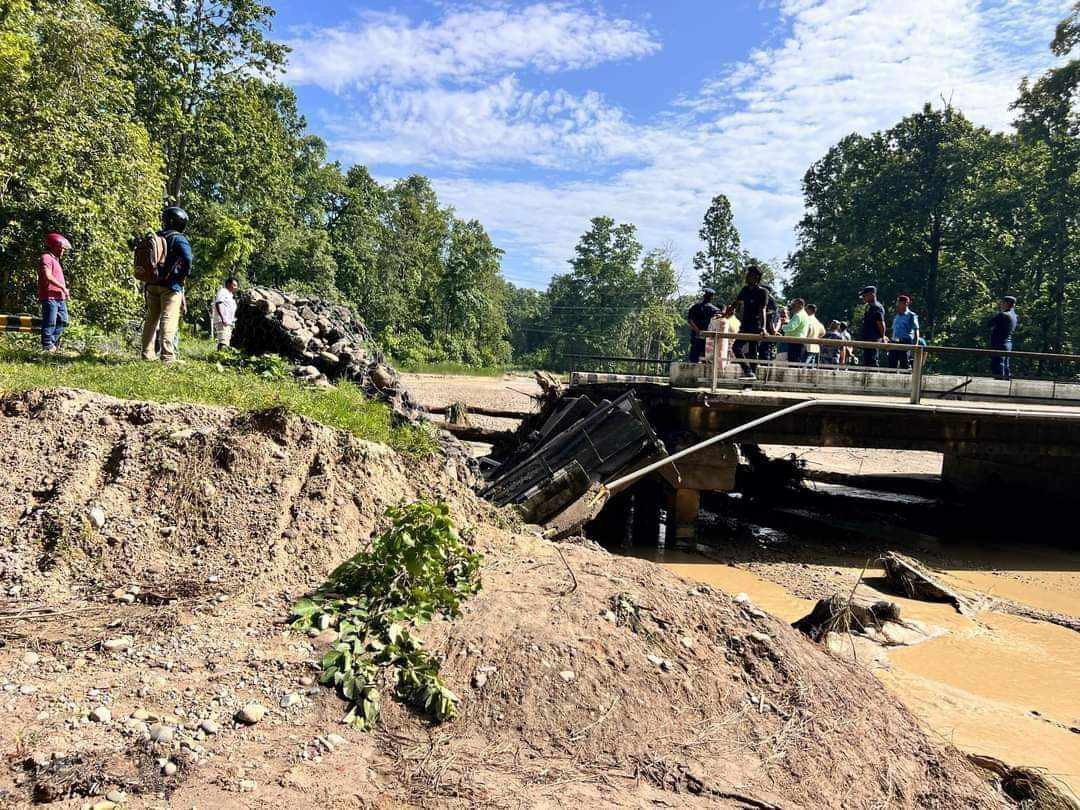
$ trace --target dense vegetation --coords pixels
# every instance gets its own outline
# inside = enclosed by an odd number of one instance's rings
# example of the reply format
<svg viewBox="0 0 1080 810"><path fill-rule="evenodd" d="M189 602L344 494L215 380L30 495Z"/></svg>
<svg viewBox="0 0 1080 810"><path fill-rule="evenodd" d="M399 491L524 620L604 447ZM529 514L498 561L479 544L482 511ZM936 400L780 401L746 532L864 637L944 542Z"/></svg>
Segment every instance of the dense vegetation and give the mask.
<svg viewBox="0 0 1080 810"><path fill-rule="evenodd" d="M479 222L460 220L419 174L382 185L363 167L328 162L326 144L308 132L292 91L278 79L289 53L269 35L274 9L255 0L0 0L0 312L33 307L35 256L46 229L68 233L76 249L68 258L76 319L112 331L139 317L141 309L129 271L129 241L154 225L163 202L176 201L191 211L197 266L189 291L192 318L205 317L207 298L225 273L249 282L310 290L353 305L397 360L407 365L447 363L489 367L510 363L561 367L572 353L665 357L685 345L684 313L688 305L672 256L642 245L633 226L598 216L580 240L565 272L554 277L546 291L515 288L500 276L501 253ZM887 301L902 290L913 295L928 338L944 343L979 345L995 297L1008 292L1021 298L1021 348L1074 352L1080 343L1080 108L1080 4L1058 28L1052 46L1059 65L1018 90L1015 134L994 133L975 126L957 109L925 107L884 132L847 136L809 169L804 180L806 212L798 228L798 247L785 261L786 293L816 301L826 316L854 318L855 293L865 283L877 283ZM701 251L692 258L697 279L730 301L749 256L742 246L727 198L718 193L703 216Z"/></svg>

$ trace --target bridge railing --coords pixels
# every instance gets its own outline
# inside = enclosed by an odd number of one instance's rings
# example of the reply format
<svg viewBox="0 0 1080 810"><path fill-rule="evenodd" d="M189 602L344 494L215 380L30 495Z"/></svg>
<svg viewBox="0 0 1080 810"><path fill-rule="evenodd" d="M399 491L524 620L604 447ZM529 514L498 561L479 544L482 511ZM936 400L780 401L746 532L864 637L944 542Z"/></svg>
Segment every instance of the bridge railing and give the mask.
<svg viewBox="0 0 1080 810"><path fill-rule="evenodd" d="M993 349L910 344L856 340L840 340L821 338L802 338L754 333L701 332L700 336L713 338L711 389L716 392L719 382L720 352L724 342L745 341L751 343L767 343L854 349L873 350L881 352L902 352L910 356L910 371L909 396L911 404L920 404L923 394L923 379L927 358L932 355L962 355L976 357L1036 360L1057 365L1069 363L1080 364L1080 355ZM735 357L734 362L752 365L777 365L777 361ZM818 368L825 369L856 368L852 366L819 364ZM874 371L888 372L892 369L874 369Z"/></svg>

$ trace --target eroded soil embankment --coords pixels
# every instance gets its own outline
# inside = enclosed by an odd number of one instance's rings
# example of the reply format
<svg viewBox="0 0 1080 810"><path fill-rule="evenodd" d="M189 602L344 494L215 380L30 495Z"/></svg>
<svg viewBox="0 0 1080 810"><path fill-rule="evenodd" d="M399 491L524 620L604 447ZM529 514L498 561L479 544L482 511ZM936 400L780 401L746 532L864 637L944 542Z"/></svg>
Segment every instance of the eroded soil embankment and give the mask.
<svg viewBox="0 0 1080 810"><path fill-rule="evenodd" d="M0 490L4 601L0 606L0 735L4 750L0 801L16 806L47 795L57 807L78 806L89 796L122 789L134 806L250 807L436 804L441 806L692 805L728 807L995 807L1001 801L949 746L932 736L864 670L809 643L782 621L652 565L577 546L553 546L526 531L514 531L432 463L407 463L392 453L284 414L251 417L214 409L129 403L69 390L7 396L0 404L0 442L9 451ZM461 698L461 717L436 727L387 699L380 731L366 736L340 726L342 702L313 682L314 665L334 631L309 639L281 625L292 601L365 543L385 506L420 497L447 499L458 522L474 522L473 543L484 553L483 588L456 622L435 621L420 632L443 662L442 678ZM234 723L233 714L253 701L269 709L254 726Z"/></svg>

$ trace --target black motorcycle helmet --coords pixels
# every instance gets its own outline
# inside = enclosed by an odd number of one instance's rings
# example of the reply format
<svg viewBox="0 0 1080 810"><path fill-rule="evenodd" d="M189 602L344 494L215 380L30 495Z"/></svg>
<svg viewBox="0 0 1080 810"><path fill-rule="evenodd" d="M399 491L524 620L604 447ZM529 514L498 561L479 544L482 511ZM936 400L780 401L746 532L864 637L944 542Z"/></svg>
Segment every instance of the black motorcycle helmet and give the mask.
<svg viewBox="0 0 1080 810"><path fill-rule="evenodd" d="M176 231L182 233L185 231L189 221L189 215L181 208L176 206L167 207L163 212L162 217L163 228L166 230Z"/></svg>

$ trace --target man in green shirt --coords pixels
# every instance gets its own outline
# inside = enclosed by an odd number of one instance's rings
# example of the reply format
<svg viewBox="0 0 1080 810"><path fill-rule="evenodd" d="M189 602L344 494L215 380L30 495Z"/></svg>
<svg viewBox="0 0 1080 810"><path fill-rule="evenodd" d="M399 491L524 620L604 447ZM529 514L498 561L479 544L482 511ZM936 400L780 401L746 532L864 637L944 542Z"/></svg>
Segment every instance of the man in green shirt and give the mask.
<svg viewBox="0 0 1080 810"><path fill-rule="evenodd" d="M809 319L805 311L805 300L796 298L789 303L790 316L788 322L782 327L782 332L785 336L797 338L807 338L809 328ZM806 357L805 344L788 344L787 361L792 364L802 363Z"/></svg>

